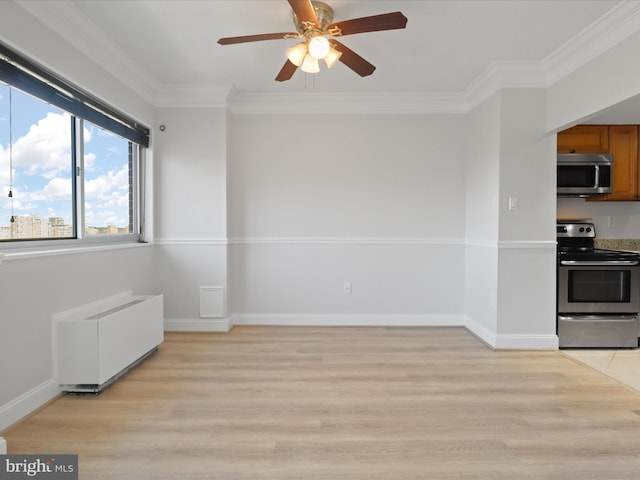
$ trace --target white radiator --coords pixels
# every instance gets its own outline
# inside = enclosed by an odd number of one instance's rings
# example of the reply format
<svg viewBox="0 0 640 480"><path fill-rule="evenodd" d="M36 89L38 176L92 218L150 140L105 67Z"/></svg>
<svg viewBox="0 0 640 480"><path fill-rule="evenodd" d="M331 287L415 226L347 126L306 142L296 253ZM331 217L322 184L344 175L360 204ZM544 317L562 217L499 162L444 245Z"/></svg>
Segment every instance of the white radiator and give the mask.
<svg viewBox="0 0 640 480"><path fill-rule="evenodd" d="M163 295L132 295L130 291L104 300L53 315L55 366L59 383L65 391L98 393L109 386L125 373L157 350L164 337Z"/></svg>

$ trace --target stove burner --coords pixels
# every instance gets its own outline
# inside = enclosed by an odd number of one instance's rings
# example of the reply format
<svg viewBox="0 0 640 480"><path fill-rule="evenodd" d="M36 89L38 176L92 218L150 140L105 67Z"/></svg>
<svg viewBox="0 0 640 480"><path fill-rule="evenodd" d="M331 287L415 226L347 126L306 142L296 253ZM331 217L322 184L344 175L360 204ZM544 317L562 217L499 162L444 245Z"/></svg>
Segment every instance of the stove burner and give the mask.
<svg viewBox="0 0 640 480"><path fill-rule="evenodd" d="M623 261L636 260L640 259L640 255L633 252L599 249L574 249L564 250L558 249L558 261L566 260L587 261Z"/></svg>
<svg viewBox="0 0 640 480"><path fill-rule="evenodd" d="M601 261L605 262L609 261L636 261L640 260L640 254L632 252L619 251L615 250L598 249L594 248L595 228L592 223L582 222L564 222L557 224L557 256L558 262L563 261Z"/></svg>

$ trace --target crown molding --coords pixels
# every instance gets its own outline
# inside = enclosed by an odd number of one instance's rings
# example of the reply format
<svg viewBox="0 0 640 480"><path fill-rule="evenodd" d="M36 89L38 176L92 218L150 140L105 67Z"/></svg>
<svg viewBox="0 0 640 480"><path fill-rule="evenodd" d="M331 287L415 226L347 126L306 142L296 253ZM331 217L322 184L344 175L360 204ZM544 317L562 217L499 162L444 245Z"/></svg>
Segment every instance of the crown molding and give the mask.
<svg viewBox="0 0 640 480"><path fill-rule="evenodd" d="M579 33L542 61L546 74L546 86L550 86L597 57L634 34L640 31L640 1L634 0L626 0L621 2L594 23Z"/></svg>
<svg viewBox="0 0 640 480"><path fill-rule="evenodd" d="M469 111L498 91L505 88L545 88L546 84L545 73L543 66L541 62L503 61L491 63L471 84L464 92Z"/></svg>
<svg viewBox="0 0 640 480"><path fill-rule="evenodd" d="M409 114L442 113L455 114L464 113L468 110L464 95L459 93L398 92L372 93L353 92L349 93L258 93L242 92L232 89L227 99L227 103L230 111L235 114L388 114Z"/></svg>
<svg viewBox="0 0 640 480"><path fill-rule="evenodd" d="M226 108L230 88L227 86L222 86L210 84L184 84L168 85L164 84L156 87L153 105L160 108L191 107L203 108L214 107Z"/></svg>
<svg viewBox="0 0 640 480"><path fill-rule="evenodd" d="M121 49L103 32L95 27L93 23L69 0L48 1L44 0L16 0L17 4L91 59L100 58L97 64L114 76L149 103L154 105L158 88L156 82L146 74L134 62L130 60L126 52ZM55 71L44 59L36 59L42 64Z"/></svg>
<svg viewBox="0 0 640 480"><path fill-rule="evenodd" d="M502 88L546 88L574 71L640 30L640 0L625 0L617 4L607 13L541 61L529 62L498 61L491 64L462 92L394 92L372 93L355 92L327 93L266 93L242 92L226 85L194 84L168 85L156 82L146 74L104 33L94 28L72 1L16 0L16 3L90 57L100 59L100 65L155 107L228 107L233 114L293 114L297 113L312 114L394 114L465 114Z"/></svg>

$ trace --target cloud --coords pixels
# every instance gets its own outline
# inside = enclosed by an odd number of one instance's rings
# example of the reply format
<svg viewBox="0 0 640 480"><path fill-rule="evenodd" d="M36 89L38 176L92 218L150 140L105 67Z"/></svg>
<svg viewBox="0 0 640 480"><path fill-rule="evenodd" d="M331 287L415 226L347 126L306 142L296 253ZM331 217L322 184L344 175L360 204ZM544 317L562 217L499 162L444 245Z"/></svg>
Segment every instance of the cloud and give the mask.
<svg viewBox="0 0 640 480"><path fill-rule="evenodd" d="M20 188L16 187L12 188L13 199L8 197L9 189L8 184L1 189L2 200L0 207L9 211L12 207L17 212L28 212L36 210L38 206L35 202L36 200L31 194L23 192Z"/></svg>
<svg viewBox="0 0 640 480"><path fill-rule="evenodd" d="M112 170L104 174L92 179L85 180L85 212L86 224L92 226L105 226L110 224L122 227L127 225L129 221L128 215L129 199L129 181L128 166L124 166L119 170Z"/></svg>
<svg viewBox="0 0 640 480"><path fill-rule="evenodd" d="M72 183L70 179L60 178L58 177L51 180L43 189L41 193L48 200L59 200L63 199L67 200L71 200L72 196Z"/></svg>
<svg viewBox="0 0 640 480"><path fill-rule="evenodd" d="M0 185L4 186L6 185L8 186L10 182L10 169L9 171L10 160L9 149L4 149L2 145L0 145ZM15 175L15 168L14 173Z"/></svg>
<svg viewBox="0 0 640 480"><path fill-rule="evenodd" d="M92 179L85 179L85 198L101 199L104 200L111 196L113 191L120 191L125 190L128 195L129 183L128 165L124 165L119 171L112 170L104 174Z"/></svg>
<svg viewBox="0 0 640 480"><path fill-rule="evenodd" d="M28 213L39 212L42 217L51 216L69 216L72 208L72 190L73 176L71 176L71 119L69 114L48 112L46 116L30 126L28 132L14 141L12 154L13 164L14 197L13 202L14 210ZM85 216L87 225L102 226L110 224L124 226L128 225L129 191L129 171L127 162L103 174L96 176L95 171L98 166L106 166L108 157L121 157L122 153L119 147L108 146L103 156L87 151L84 156L85 192ZM0 145L0 194L5 198L0 198L0 209L10 208L10 202L7 197L10 183L9 166L9 149ZM93 139L104 134L101 130L90 125L84 128L85 147Z"/></svg>
<svg viewBox="0 0 640 480"><path fill-rule="evenodd" d="M71 120L68 113L55 113L49 112L46 116L31 126L28 132L14 142L13 153L13 162L15 169L23 171L25 175L39 175L47 179L51 179L64 172L68 174L71 164Z"/></svg>
<svg viewBox="0 0 640 480"><path fill-rule="evenodd" d="M84 156L84 165L85 171L92 171L95 163L96 157L95 153L86 153Z"/></svg>

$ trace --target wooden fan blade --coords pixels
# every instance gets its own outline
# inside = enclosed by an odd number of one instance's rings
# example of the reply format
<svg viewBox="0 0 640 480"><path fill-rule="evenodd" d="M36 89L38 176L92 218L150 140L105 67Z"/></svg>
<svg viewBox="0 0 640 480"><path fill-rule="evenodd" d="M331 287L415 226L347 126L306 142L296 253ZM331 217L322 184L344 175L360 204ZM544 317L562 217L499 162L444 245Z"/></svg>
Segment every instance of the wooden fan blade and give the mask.
<svg viewBox="0 0 640 480"><path fill-rule="evenodd" d="M280 33L275 33L252 35L233 37L220 38L217 43L224 45L269 40L296 38L300 37L300 34L296 32L284 32Z"/></svg>
<svg viewBox="0 0 640 480"><path fill-rule="evenodd" d="M308 22L313 24L317 26L318 22L317 17L312 4L311 0L288 0L291 7L297 18L299 22Z"/></svg>
<svg viewBox="0 0 640 480"><path fill-rule="evenodd" d="M358 74L363 77L370 75L375 71L376 67L347 47L336 40L330 40L336 50L340 51L342 54L338 60Z"/></svg>
<svg viewBox="0 0 640 480"><path fill-rule="evenodd" d="M275 79L277 81L283 82L289 80L294 74L298 67L290 61L288 59Z"/></svg>
<svg viewBox="0 0 640 480"><path fill-rule="evenodd" d="M368 32L397 29L402 29L406 27L407 19L401 12L390 13L377 15L336 22L328 25L327 30L331 35L340 36Z"/></svg>

